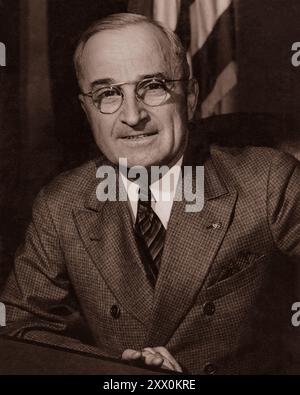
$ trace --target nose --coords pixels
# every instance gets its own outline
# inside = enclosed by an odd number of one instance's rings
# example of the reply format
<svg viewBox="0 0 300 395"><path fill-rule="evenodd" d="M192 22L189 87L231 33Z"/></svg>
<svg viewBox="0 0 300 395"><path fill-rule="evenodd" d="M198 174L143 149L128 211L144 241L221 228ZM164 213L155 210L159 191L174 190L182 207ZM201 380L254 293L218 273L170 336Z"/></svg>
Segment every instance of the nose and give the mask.
<svg viewBox="0 0 300 395"><path fill-rule="evenodd" d="M135 93L132 92L132 93L125 95L121 110L120 117L121 121L131 127L133 127L137 125L147 117L147 112L142 102L138 101L136 97Z"/></svg>

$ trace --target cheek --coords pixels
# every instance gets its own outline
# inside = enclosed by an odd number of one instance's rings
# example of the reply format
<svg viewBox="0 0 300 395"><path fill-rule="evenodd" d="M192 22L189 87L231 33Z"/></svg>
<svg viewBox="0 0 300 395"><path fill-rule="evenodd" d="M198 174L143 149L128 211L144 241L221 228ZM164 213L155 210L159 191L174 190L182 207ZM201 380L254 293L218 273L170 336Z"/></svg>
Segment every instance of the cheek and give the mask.
<svg viewBox="0 0 300 395"><path fill-rule="evenodd" d="M114 147L115 143L113 140L112 134L113 124L111 120L103 119L99 119L99 116L95 116L94 114L89 118L90 126L96 144L102 153L110 159L116 149Z"/></svg>
<svg viewBox="0 0 300 395"><path fill-rule="evenodd" d="M180 124L185 119L184 112L181 107L180 104L176 104L172 103L173 104L168 104L164 107L163 105L160 109L160 107L156 107L157 111L155 115L156 117L159 121L161 125L165 128L175 127L175 126Z"/></svg>
<svg viewBox="0 0 300 395"><path fill-rule="evenodd" d="M169 138L172 138L174 144L177 144L181 142L183 138L187 128L186 115L184 111L183 112L182 107L176 106L172 110L169 115L168 124L168 129Z"/></svg>
<svg viewBox="0 0 300 395"><path fill-rule="evenodd" d="M99 141L107 143L111 137L112 135L113 123L113 119L103 116L103 118L101 115L93 113L90 113L89 120L89 121L91 128L96 140Z"/></svg>

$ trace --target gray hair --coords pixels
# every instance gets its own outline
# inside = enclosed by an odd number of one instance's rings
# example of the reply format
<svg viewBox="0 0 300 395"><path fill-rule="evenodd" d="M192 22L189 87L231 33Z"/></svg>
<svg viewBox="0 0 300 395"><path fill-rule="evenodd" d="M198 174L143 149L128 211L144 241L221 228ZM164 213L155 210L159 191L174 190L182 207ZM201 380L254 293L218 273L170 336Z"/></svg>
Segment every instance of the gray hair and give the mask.
<svg viewBox="0 0 300 395"><path fill-rule="evenodd" d="M129 13L119 13L117 14L113 14L96 21L85 31L83 33L80 38L75 51L73 59L75 69L78 81L79 82L82 77L82 68L81 61L84 48L88 40L94 35L102 31L113 30L119 30L131 25L136 25L144 23L152 25L160 30L168 41L169 45L167 49L170 53L170 64L174 65L174 68L178 67L181 73L180 78L188 79L190 72L185 50L178 36L170 29L164 26L158 22L150 19L142 15Z"/></svg>

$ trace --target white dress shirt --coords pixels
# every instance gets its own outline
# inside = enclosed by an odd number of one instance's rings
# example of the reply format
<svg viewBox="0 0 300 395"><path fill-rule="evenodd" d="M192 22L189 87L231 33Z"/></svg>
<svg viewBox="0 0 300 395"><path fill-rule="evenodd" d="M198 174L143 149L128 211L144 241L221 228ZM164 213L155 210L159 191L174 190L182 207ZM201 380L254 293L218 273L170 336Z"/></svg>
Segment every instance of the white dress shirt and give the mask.
<svg viewBox="0 0 300 395"><path fill-rule="evenodd" d="M150 185L151 197L151 206L162 223L165 229L167 229L176 190L176 189L181 171L181 166L183 158L182 156L177 163L165 174L161 178ZM133 221L135 224L139 197L139 190L140 188L138 184L130 180L121 173L120 174L126 191L128 196Z"/></svg>

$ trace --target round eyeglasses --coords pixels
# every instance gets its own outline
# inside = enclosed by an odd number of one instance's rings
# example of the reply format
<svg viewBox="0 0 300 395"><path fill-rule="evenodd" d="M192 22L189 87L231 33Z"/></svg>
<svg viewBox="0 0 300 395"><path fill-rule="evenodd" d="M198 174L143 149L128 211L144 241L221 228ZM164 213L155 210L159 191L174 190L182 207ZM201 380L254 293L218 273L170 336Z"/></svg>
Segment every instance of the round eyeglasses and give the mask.
<svg viewBox="0 0 300 395"><path fill-rule="evenodd" d="M138 82L127 82L111 84L110 85L98 87L88 93L80 92L84 96L92 97L91 98L94 105L102 114L111 114L119 110L124 100L124 94L120 86L127 84L136 84L135 93L137 100L141 101L145 104L152 107L159 106L166 102L170 96L170 92L175 82L182 81L186 81L186 79L177 79L173 80L154 78L156 77L144 79Z"/></svg>

